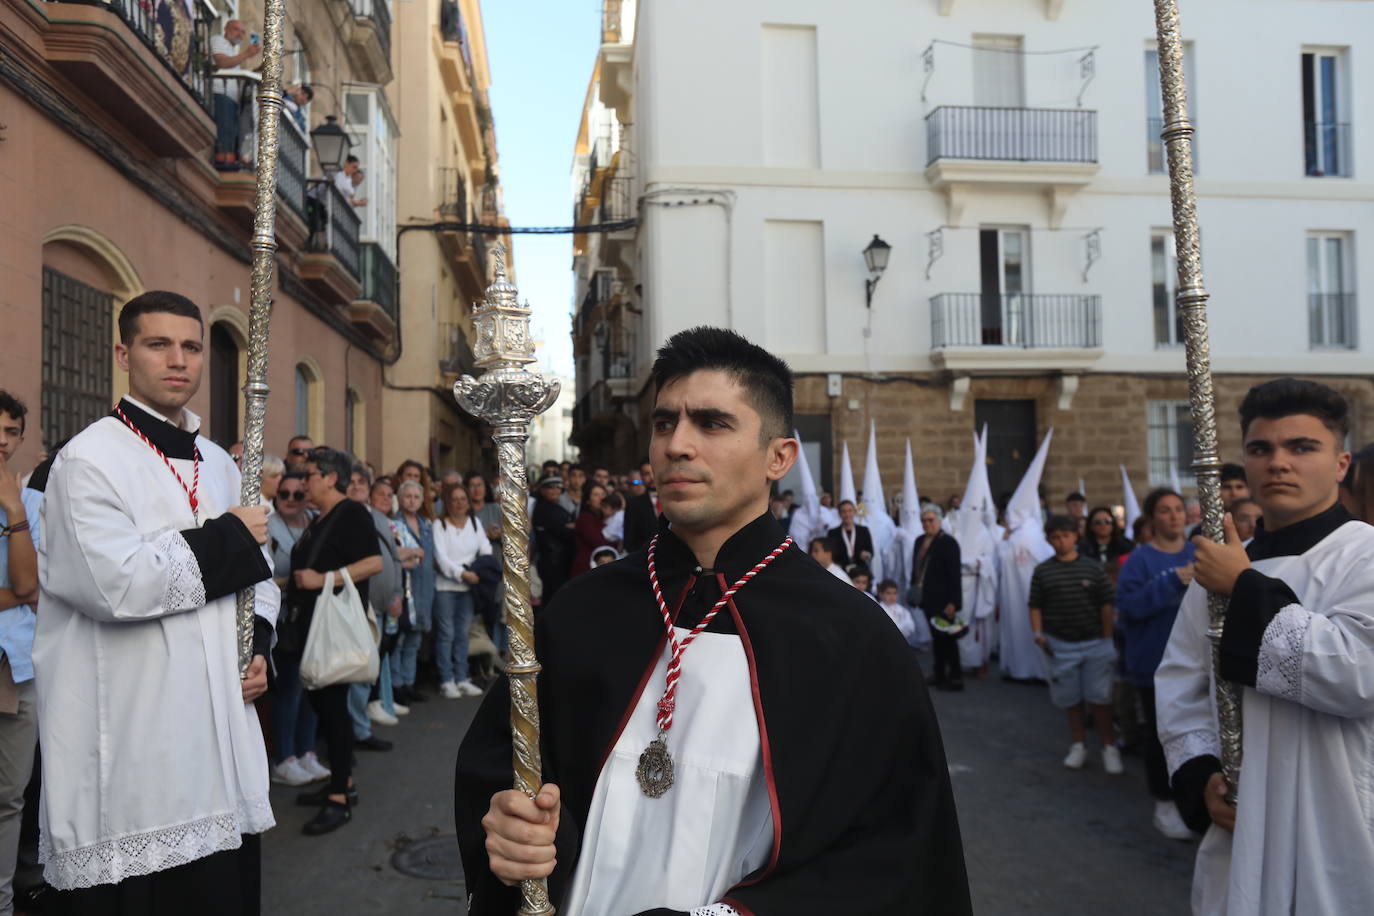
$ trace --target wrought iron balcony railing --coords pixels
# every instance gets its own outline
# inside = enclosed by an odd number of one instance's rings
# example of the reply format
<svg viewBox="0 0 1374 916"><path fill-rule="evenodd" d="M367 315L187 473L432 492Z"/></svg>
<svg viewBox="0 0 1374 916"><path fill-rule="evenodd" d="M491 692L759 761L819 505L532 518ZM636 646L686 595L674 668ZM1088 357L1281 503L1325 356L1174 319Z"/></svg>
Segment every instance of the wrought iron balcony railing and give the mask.
<svg viewBox="0 0 1374 916"><path fill-rule="evenodd" d="M1357 300L1354 293L1309 293L1308 298L1310 345L1314 348L1353 349L1358 348Z"/></svg>
<svg viewBox="0 0 1374 916"><path fill-rule="evenodd" d="M932 348L1000 346L1026 348L1091 349L1101 346L1101 298L1095 295L1053 294L945 293L931 298Z"/></svg>
<svg viewBox="0 0 1374 916"><path fill-rule="evenodd" d="M1038 162L1095 163L1098 157L1096 111L1076 109L1047 109L940 106L926 116L928 165L942 159L963 159Z"/></svg>
<svg viewBox="0 0 1374 916"><path fill-rule="evenodd" d="M362 242L360 253L361 272L360 270L361 299L375 303L381 307L393 321L398 321L398 277L395 265L382 247L377 242Z"/></svg>
<svg viewBox="0 0 1374 916"><path fill-rule="evenodd" d="M384 58L390 60L391 19L388 0L350 0L350 5L355 16L372 19L377 27L378 39Z"/></svg>
<svg viewBox="0 0 1374 916"><path fill-rule="evenodd" d="M303 220L307 219L306 194L309 141L307 135L284 108L278 126L278 157L277 192L280 199ZM261 77L259 73L242 71L222 71L214 77L240 106L243 133L239 140L237 164L229 167L245 171L254 171L257 151L258 123L257 93Z"/></svg>
<svg viewBox="0 0 1374 916"><path fill-rule="evenodd" d="M623 175L618 168L616 174L603 180L601 201L599 209L599 221L603 223L619 222L635 218L637 214L632 188L632 178L628 175Z"/></svg>
<svg viewBox="0 0 1374 916"><path fill-rule="evenodd" d="M1351 138L1351 124L1306 121L1304 127L1305 175L1312 177L1352 177L1352 165L1350 152Z"/></svg>
<svg viewBox="0 0 1374 916"><path fill-rule="evenodd" d="M468 217L467 191L461 170L455 167L440 167L438 171L441 194L440 215L456 221L466 221Z"/></svg>
<svg viewBox="0 0 1374 916"><path fill-rule="evenodd" d="M311 236L307 244L308 250L332 254L355 280L361 280L361 255L359 237L360 220L352 204L329 179L310 179L307 194L309 203Z"/></svg>
<svg viewBox="0 0 1374 916"><path fill-rule="evenodd" d="M193 18L181 4L146 2L142 0L108 0L104 4L126 24L141 43L153 51L165 67L208 113L212 113L211 87L210 82L213 66L209 48L214 19L198 4Z"/></svg>

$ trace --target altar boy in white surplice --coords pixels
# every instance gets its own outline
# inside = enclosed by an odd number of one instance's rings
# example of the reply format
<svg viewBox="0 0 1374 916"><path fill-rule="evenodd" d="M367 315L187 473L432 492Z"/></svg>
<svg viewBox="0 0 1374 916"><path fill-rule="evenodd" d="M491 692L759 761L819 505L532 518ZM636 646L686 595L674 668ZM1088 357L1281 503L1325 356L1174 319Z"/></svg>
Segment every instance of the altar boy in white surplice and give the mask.
<svg viewBox="0 0 1374 916"><path fill-rule="evenodd" d="M119 318L118 364L129 372L129 396L75 437L59 453L46 488L40 561L40 604L34 650L43 778L40 812L45 880L59 891L50 912L96 916L158 916L189 913L237 916L258 913L258 834L273 825L263 738L251 701L266 689L266 661L279 599L265 551L267 509L238 507L240 474L225 450L197 434L200 418L184 408L200 385L204 362L202 321L197 306L175 293L149 292L126 303ZM252 665L242 680L237 667L235 591L255 585L257 618Z"/></svg>
<svg viewBox="0 0 1374 916"><path fill-rule="evenodd" d="M1240 916L1367 913L1374 898L1374 530L1338 504L1338 486L1351 461L1344 445L1349 429L1348 406L1338 391L1314 382L1281 378L1252 388L1240 407L1248 484L1263 510L1262 524L1247 549L1227 516L1225 545L1198 536L1195 581L1185 596L1155 680L1159 730L1180 810L1191 827L1205 831L1195 867L1192 901L1194 914ZM1221 646L1220 676L1242 686L1243 751L1236 809L1226 804L1210 675L1206 588L1230 596Z"/></svg>

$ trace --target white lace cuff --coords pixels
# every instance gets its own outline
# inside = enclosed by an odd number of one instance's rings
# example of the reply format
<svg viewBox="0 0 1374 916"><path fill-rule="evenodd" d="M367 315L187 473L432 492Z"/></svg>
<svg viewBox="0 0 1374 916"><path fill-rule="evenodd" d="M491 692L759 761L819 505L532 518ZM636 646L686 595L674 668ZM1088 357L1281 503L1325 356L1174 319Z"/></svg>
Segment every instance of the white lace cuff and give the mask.
<svg viewBox="0 0 1374 916"><path fill-rule="evenodd" d="M1312 614L1295 603L1280 610L1270 622L1262 635L1257 661L1256 678L1256 689L1265 694L1293 702L1301 702L1305 642Z"/></svg>
<svg viewBox="0 0 1374 916"><path fill-rule="evenodd" d="M45 831L40 835L39 860L45 865L44 876L47 883L62 891L120 882L127 878L161 872L224 851L239 848L244 834L260 834L275 825L269 801L265 796L244 801L236 812L227 812L172 826L105 840L75 849L55 851Z"/></svg>
<svg viewBox="0 0 1374 916"><path fill-rule="evenodd" d="M1218 735L1212 730L1200 729L1174 736L1163 742L1163 748L1167 763L1167 768L1171 777L1187 762L1197 757L1209 755L1220 758L1220 747Z"/></svg>
<svg viewBox="0 0 1374 916"><path fill-rule="evenodd" d="M163 609L169 612L191 610L202 607L207 603L204 582L198 560L184 537L176 530L163 533L154 543L156 550L167 555L167 574L163 595Z"/></svg>
<svg viewBox="0 0 1374 916"><path fill-rule="evenodd" d="M737 911L732 907L723 903L716 903L705 906L695 908L689 912L689 916L738 916Z"/></svg>

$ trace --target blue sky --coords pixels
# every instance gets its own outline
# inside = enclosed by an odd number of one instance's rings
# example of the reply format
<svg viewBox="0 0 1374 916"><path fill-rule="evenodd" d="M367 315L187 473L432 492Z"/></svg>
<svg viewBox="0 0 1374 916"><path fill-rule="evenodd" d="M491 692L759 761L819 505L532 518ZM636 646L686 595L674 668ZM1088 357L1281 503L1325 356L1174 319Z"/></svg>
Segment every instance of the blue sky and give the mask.
<svg viewBox="0 0 1374 916"><path fill-rule="evenodd" d="M601 10L597 0L489 0L482 9L492 83L489 94L495 125L506 213L513 226L565 226L571 222L572 206L570 167L584 99L600 40ZM573 290L571 235L514 235L516 282L533 309L532 331L546 342L540 355L543 368L571 375L573 366L568 328Z"/></svg>

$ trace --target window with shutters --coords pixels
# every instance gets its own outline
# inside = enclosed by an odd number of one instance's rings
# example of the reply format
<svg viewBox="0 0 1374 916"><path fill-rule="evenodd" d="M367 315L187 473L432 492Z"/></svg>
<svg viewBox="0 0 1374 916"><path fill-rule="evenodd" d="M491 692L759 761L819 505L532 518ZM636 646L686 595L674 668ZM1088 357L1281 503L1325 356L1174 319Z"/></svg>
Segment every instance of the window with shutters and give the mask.
<svg viewBox="0 0 1374 916"><path fill-rule="evenodd" d="M91 422L110 412L112 405L111 379L112 375L113 295L46 267L43 271L43 331L42 420L44 447L49 449L80 431Z"/></svg>

